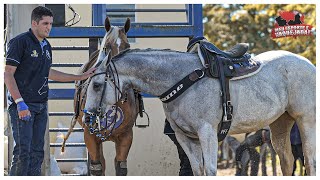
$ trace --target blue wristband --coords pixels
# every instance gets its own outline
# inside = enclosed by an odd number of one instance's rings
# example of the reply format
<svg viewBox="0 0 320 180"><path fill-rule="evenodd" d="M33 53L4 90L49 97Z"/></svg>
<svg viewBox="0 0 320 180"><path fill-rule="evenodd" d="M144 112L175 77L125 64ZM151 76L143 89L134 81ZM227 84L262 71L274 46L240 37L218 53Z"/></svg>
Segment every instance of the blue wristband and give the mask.
<svg viewBox="0 0 320 180"><path fill-rule="evenodd" d="M28 110L28 106L26 105L24 101L19 101L21 102L18 102L17 106L17 110L20 111Z"/></svg>

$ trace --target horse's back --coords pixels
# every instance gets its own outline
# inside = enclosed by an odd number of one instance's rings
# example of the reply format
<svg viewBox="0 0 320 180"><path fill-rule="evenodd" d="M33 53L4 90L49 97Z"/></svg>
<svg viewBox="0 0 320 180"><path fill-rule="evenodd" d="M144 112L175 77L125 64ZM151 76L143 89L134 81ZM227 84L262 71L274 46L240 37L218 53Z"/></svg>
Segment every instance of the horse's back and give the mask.
<svg viewBox="0 0 320 180"><path fill-rule="evenodd" d="M304 57L297 54L292 53L288 51L280 50L276 50L272 51L268 51L260 54L254 57L254 61L255 60L262 62L263 65L266 65L270 63L270 62L275 63L282 64L289 68L289 67L299 69L306 68L305 70L310 69L307 71L315 72L315 67L309 60ZM305 66L306 67L301 67L301 66Z"/></svg>
<svg viewBox="0 0 320 180"><path fill-rule="evenodd" d="M288 96L288 106L285 110L289 111L290 115L294 117L298 117L303 114L312 113L315 109L316 83L316 69L314 65L306 58L296 54L286 51L269 51L256 56L255 58L262 62L264 66L266 72L262 74L270 76L275 78L272 83L281 83L280 78L285 86ZM275 81L278 77L280 81Z"/></svg>

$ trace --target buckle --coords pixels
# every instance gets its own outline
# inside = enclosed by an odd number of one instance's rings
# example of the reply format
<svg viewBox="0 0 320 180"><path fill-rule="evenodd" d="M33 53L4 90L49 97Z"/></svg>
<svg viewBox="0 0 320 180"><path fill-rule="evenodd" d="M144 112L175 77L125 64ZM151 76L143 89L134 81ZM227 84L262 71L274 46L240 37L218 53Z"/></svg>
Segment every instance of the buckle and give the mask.
<svg viewBox="0 0 320 180"><path fill-rule="evenodd" d="M234 106L232 106L230 101L228 101L226 106L225 102L223 105L223 109L224 113L223 122L228 122L232 121L233 115L232 116L233 107Z"/></svg>
<svg viewBox="0 0 320 180"><path fill-rule="evenodd" d="M197 75L199 79L203 77L204 77L205 72L202 70L197 68L197 69L194 70L194 71ZM202 74L200 76L197 72L197 71L201 71Z"/></svg>

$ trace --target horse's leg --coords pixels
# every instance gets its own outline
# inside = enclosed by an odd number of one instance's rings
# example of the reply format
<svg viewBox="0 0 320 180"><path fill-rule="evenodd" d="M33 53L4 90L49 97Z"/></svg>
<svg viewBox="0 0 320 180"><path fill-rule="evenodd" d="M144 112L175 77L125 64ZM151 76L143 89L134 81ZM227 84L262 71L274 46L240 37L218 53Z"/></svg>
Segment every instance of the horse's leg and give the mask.
<svg viewBox="0 0 320 180"><path fill-rule="evenodd" d="M262 130L260 130L251 135L247 136L243 142L240 145L237 149L236 152L236 161L238 165L238 168L242 168L244 170L240 170L243 171L248 168L246 167L248 166L240 166L244 163L240 162L242 158L243 154L245 150L249 150L248 151L250 155L250 159L251 159L251 155L250 153L255 151L254 148L258 146L261 146L263 142L262 141ZM255 160L257 163L260 159L258 160ZM257 154L253 154L253 156L255 155Z"/></svg>
<svg viewBox="0 0 320 180"><path fill-rule="evenodd" d="M95 135L91 135L89 132L87 127L84 127L84 140L89 153L90 158L91 160L89 170L90 168L90 174L94 176L99 176L103 175L102 165L100 161L100 150L99 143L96 142L96 140Z"/></svg>
<svg viewBox="0 0 320 180"><path fill-rule="evenodd" d="M204 169L207 176L212 176L216 175L217 171L217 164L218 146L218 142L217 133L214 129L211 124L202 124L202 126L198 131L199 140L201 145L204 163Z"/></svg>
<svg viewBox="0 0 320 180"><path fill-rule="evenodd" d="M260 156L261 166L262 176L267 176L267 171L266 162L267 152L268 154L267 149L267 145L268 147L267 143L264 143L260 148Z"/></svg>
<svg viewBox="0 0 320 180"><path fill-rule="evenodd" d="M315 117L315 113L311 113L309 114L297 119L297 123L300 133L302 143L303 155L304 153L305 166L307 173L307 175L315 176L316 174L316 136Z"/></svg>
<svg viewBox="0 0 320 180"><path fill-rule="evenodd" d="M102 165L102 175L105 176L105 172L106 168L105 159L103 153L103 142L100 142L99 145L100 159L100 161Z"/></svg>
<svg viewBox="0 0 320 180"><path fill-rule="evenodd" d="M192 168L193 174L195 176L204 175L203 166L203 159L201 146L199 140L197 139L190 138L186 136L180 132L179 131L175 131L176 138L188 157L190 164Z"/></svg>
<svg viewBox="0 0 320 180"><path fill-rule="evenodd" d="M114 159L116 176L126 176L127 174L127 159L128 155L132 142L133 136L133 132L131 127L128 132L120 135L115 142L116 154L115 161Z"/></svg>
<svg viewBox="0 0 320 180"><path fill-rule="evenodd" d="M270 151L271 155L272 163L273 176L277 176L276 160L276 153L271 143L268 143L268 144Z"/></svg>
<svg viewBox="0 0 320 180"><path fill-rule="evenodd" d="M256 176L258 175L260 160L260 154L254 149L256 148L249 148L248 151L249 149L250 159L251 169L250 176Z"/></svg>
<svg viewBox="0 0 320 180"><path fill-rule="evenodd" d="M246 149L243 153L243 154L240 161L238 168L239 168L240 176L248 176L248 169L250 161L250 156L249 149Z"/></svg>
<svg viewBox="0 0 320 180"><path fill-rule="evenodd" d="M222 143L219 147L221 147L221 158L219 158L218 163L220 159L220 161L226 160L226 163L224 163L224 168L228 168L230 166L229 161L230 158L229 153L229 145L227 141L227 138L225 138Z"/></svg>
<svg viewBox="0 0 320 180"><path fill-rule="evenodd" d="M270 123L271 135L271 141L273 146L279 157L281 166L282 172L284 176L291 176L292 173L293 157L291 150L290 133L292 127L294 123L294 119L286 112L285 113L281 115L278 119L271 124Z"/></svg>

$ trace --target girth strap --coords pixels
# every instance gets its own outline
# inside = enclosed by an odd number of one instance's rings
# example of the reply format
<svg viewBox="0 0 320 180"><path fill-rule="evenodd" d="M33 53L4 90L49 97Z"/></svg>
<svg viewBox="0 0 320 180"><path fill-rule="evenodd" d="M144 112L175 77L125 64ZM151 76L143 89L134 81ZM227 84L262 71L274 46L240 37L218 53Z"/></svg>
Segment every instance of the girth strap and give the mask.
<svg viewBox="0 0 320 180"><path fill-rule="evenodd" d="M219 142L223 140L225 138L229 131L231 125L232 119L233 107L231 104L230 94L229 89L229 77L226 77L224 72L223 69L223 63L219 56L215 55L214 57L216 62L218 63L219 83L220 81L221 89L222 103L223 113L221 122L219 123L218 136L218 140Z"/></svg>
<svg viewBox="0 0 320 180"><path fill-rule="evenodd" d="M204 77L205 73L204 70L200 69L197 69L185 77L177 83L167 91L161 95L159 96L160 100L164 103L166 103L170 102L175 99L185 91L196 82Z"/></svg>

